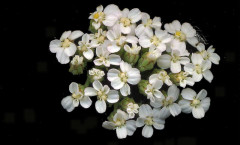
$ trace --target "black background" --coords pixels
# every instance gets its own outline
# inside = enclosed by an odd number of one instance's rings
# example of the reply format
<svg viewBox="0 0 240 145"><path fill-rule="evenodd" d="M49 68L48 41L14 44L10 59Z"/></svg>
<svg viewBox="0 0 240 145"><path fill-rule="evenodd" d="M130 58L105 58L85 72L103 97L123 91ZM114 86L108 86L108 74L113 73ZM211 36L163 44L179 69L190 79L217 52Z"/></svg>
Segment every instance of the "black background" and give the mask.
<svg viewBox="0 0 240 145"><path fill-rule="evenodd" d="M3 144L8 144L13 142L34 143L66 143L91 144L97 141L98 144L131 144L180 145L224 144L239 143L239 69L240 67L238 62L239 54L239 2L229 1L222 2L198 1L154 1L150 0L144 1L139 1L107 0L101 1L85 0L84 2L79 0L78 2L65 1L52 3L48 2L9 3L1 6L1 16L0 27L1 37L0 61L1 65L0 86L0 121L1 142L8 141ZM60 103L61 99L69 94L68 87L71 82L75 81L80 83L85 81L85 76L74 76L68 72L69 66L58 63L54 54L49 51L49 42L54 39L60 37L63 31L68 30L81 30L87 34L89 22L89 13L94 12L96 7L101 4L104 6L111 3L117 4L121 9L125 8L139 8L141 11L149 13L151 17L156 16L160 16L163 23L169 23L176 19L182 22L189 22L198 29L198 32L206 38L209 45L213 44L217 52L221 57L220 65L214 65L211 69L214 75L214 81L210 84L204 80L194 86L194 88L197 92L204 88L208 91L208 94L211 98L211 104L210 109L202 120L193 119L192 115L181 114L176 117L171 117L167 119L165 129L161 131L155 131L152 139L146 139L141 136L141 128L138 129L133 136L123 140L118 140L115 131L110 131L101 127L103 121L105 121L108 114L98 114L95 110L94 103L90 109L76 108L72 113L67 113L62 107Z"/></svg>

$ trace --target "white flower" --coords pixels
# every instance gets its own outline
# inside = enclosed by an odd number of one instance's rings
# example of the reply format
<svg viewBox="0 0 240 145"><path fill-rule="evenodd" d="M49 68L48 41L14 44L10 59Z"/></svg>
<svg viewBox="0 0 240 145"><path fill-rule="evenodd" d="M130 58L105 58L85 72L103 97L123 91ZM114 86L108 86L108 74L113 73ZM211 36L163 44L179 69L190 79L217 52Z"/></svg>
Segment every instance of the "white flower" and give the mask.
<svg viewBox="0 0 240 145"><path fill-rule="evenodd" d="M128 11L130 10L126 8L122 11L122 15L119 21L120 27L120 29L123 34L127 34L131 33L132 30L131 27L135 27L135 23L138 22L141 18L142 17L141 12L138 8L135 8L130 11Z"/></svg>
<svg viewBox="0 0 240 145"><path fill-rule="evenodd" d="M150 47L156 48L160 50L162 52L166 50L166 43L169 43L170 42L172 38L167 32L168 31L164 31L162 30L159 29L155 30L155 35L153 35L153 31L152 30L146 35L144 35L140 36L139 41L140 45L144 48L150 48L148 47L152 48Z"/></svg>
<svg viewBox="0 0 240 145"><path fill-rule="evenodd" d="M155 17L152 19L151 20L149 14L145 13L142 12L142 23L137 26L135 30L136 35L139 37L142 35L144 35L150 33L151 33L152 29L152 28L159 29L160 29L160 28L162 24L161 25L161 21L160 17Z"/></svg>
<svg viewBox="0 0 240 145"><path fill-rule="evenodd" d="M142 134L144 137L149 138L153 135L153 127L158 130L162 130L164 127L165 121L160 118L161 116L159 110L155 109L151 110L153 109L147 104L144 104L140 106L139 111L139 117L136 122L136 126L139 127L143 127Z"/></svg>
<svg viewBox="0 0 240 145"><path fill-rule="evenodd" d="M110 65L119 65L121 61L121 59L119 55L114 54L110 54L110 53L106 48L108 45L109 44L107 40L103 45L98 46L96 49L96 53L97 57L94 61L94 63L96 66L100 66L103 65L107 67L110 67Z"/></svg>
<svg viewBox="0 0 240 145"><path fill-rule="evenodd" d="M83 57L82 56L80 57L79 55L75 55L71 62L72 65L79 65L83 63Z"/></svg>
<svg viewBox="0 0 240 145"><path fill-rule="evenodd" d="M161 91L158 90L162 87L163 83L161 80L158 80L154 81L151 85L151 83L148 84L146 89L145 92L147 95L147 99L149 99L152 101L150 102L155 102L155 98L163 98L164 96Z"/></svg>
<svg viewBox="0 0 240 145"><path fill-rule="evenodd" d="M186 113L191 113L192 111L193 116L198 119L203 118L205 116L205 112L209 109L210 103L210 98L205 96L207 96L207 91L204 89L202 89L197 95L195 91L189 88L183 89L181 94L184 99L178 102L181 107L183 112Z"/></svg>
<svg viewBox="0 0 240 145"><path fill-rule="evenodd" d="M91 44L95 46L99 46L99 45L103 44L106 38L106 31L101 30L103 29L98 29L98 32L94 34L90 34L91 39L91 41L92 39Z"/></svg>
<svg viewBox="0 0 240 145"><path fill-rule="evenodd" d="M88 108L90 107L92 103L91 99L87 95L80 91L77 83L73 82L72 82L69 87L69 91L73 94L70 96L68 96L62 99L61 103L64 109L65 109L69 112L73 111L74 108L78 106L79 106L79 102L83 108Z"/></svg>
<svg viewBox="0 0 240 145"><path fill-rule="evenodd" d="M124 45L124 50L129 53L132 54L139 54L140 49L141 51L141 46L136 45L138 44L133 43L131 47L127 44Z"/></svg>
<svg viewBox="0 0 240 145"><path fill-rule="evenodd" d="M106 35L107 35L107 37L110 41L111 43L107 48L109 52L113 53L118 52L121 48L121 47L124 43L126 39L126 37L121 34L120 27L119 25L115 25L112 29L113 30L109 30Z"/></svg>
<svg viewBox="0 0 240 145"><path fill-rule="evenodd" d="M162 50L155 47L150 47L149 49L149 53L148 51L147 57L151 60L155 61L161 56L162 52Z"/></svg>
<svg viewBox="0 0 240 145"><path fill-rule="evenodd" d="M211 83L212 79L213 79L213 75L211 71L209 70L211 66L211 62L203 59L201 55L199 54L195 54L193 53L191 57L192 63L189 63L184 66L184 70L190 74L191 74L195 82L199 82L203 77L209 82Z"/></svg>
<svg viewBox="0 0 240 145"><path fill-rule="evenodd" d="M179 50L181 54L186 50L186 45L185 43L186 41L193 46L196 47L196 45L198 42L197 38L195 37L196 35L196 30L188 23L183 23L182 26L178 20L174 20L172 23L166 24L165 23L165 28L169 33L173 34L175 39L172 42L172 49L175 50Z"/></svg>
<svg viewBox="0 0 240 145"><path fill-rule="evenodd" d="M136 113L137 115L139 107L138 104L130 103L127 105L127 113L129 114L129 118L134 118L135 116Z"/></svg>
<svg viewBox="0 0 240 145"><path fill-rule="evenodd" d="M94 56L94 54L91 48L93 48L97 46L95 45L94 45L88 41L90 41L90 35L88 34L84 34L82 37L82 41L79 41L78 44L79 44L78 48L82 53L83 51L83 55L87 60L91 60Z"/></svg>
<svg viewBox="0 0 240 145"><path fill-rule="evenodd" d="M93 69L89 70L89 75L93 77L93 80L98 80L103 79L101 78L105 75L104 71L100 70L101 69L91 68Z"/></svg>
<svg viewBox="0 0 240 145"><path fill-rule="evenodd" d="M132 66L131 65L127 63L122 61L120 64L120 67L121 71L120 71L116 69L110 69L107 74L107 77L110 82L111 80L111 85L114 89L118 90L120 89L121 94L124 96L130 95L130 85L129 87L128 83L134 85L138 84L141 79L140 71L136 68L132 68Z"/></svg>
<svg viewBox="0 0 240 145"><path fill-rule="evenodd" d="M170 116L172 113L172 116L176 116L181 113L181 109L179 105L176 103L175 102L178 98L179 94L179 90L176 85L173 85L169 87L167 94L168 95L163 98L158 98L154 101L156 102L150 102L153 107L157 108L162 107L162 109L160 111L161 117L165 119L166 118Z"/></svg>
<svg viewBox="0 0 240 145"><path fill-rule="evenodd" d="M136 124L135 126L136 122L133 120L128 120L128 114L123 111L118 109L116 114L114 116L112 121L107 121L103 122L102 126L107 129L111 130L115 130L116 128L116 133L118 138L121 139L125 138L128 136L126 135L132 136L136 129Z"/></svg>
<svg viewBox="0 0 240 145"><path fill-rule="evenodd" d="M89 19L93 19L95 21L92 24L96 30L97 29L101 26L102 22L105 26L113 26L119 18L121 16L121 12L118 7L119 6L117 6L113 4L109 4L111 5L106 6L104 10L103 11L103 7L101 5L97 7L97 11L91 14L89 18Z"/></svg>
<svg viewBox="0 0 240 145"><path fill-rule="evenodd" d="M172 51L171 55L165 54L161 55L157 61L158 66L163 69L168 69L169 67L172 73L179 73L181 70L181 64L184 65L185 65L190 62L190 59L188 57L184 57L184 55L181 55L179 51L175 50L172 50Z"/></svg>
<svg viewBox="0 0 240 145"><path fill-rule="evenodd" d="M103 86L98 80L97 80L93 82L93 88L91 87L86 87L84 91L85 95L90 96L97 96L98 101L96 101L95 106L96 109L98 113L104 113L106 110L106 101L110 103L115 103L119 100L119 96L118 91L114 90L110 90L110 88L106 85Z"/></svg>
<svg viewBox="0 0 240 145"><path fill-rule="evenodd" d="M156 74L152 74L149 78L149 81L152 85L156 80L160 80L169 86L173 85L172 84L171 80L170 79L170 78L165 70L161 70L160 72Z"/></svg>
<svg viewBox="0 0 240 145"><path fill-rule="evenodd" d="M183 71L179 73L178 72L177 78L179 81L179 85L184 88L187 86L185 85L193 86L195 83L193 78L191 77L189 77L189 73L187 72L183 72Z"/></svg>
<svg viewBox="0 0 240 145"><path fill-rule="evenodd" d="M60 39L60 40L55 39L50 42L50 50L52 53L56 53L56 56L58 60L61 64L64 64L69 63L70 60L69 57L74 55L76 51L76 46L73 41L78 38L82 36L83 34L83 32L81 31L72 31L74 32L69 31L65 31L62 35Z"/></svg>
<svg viewBox="0 0 240 145"><path fill-rule="evenodd" d="M215 64L219 64L220 58L218 54L214 53L215 49L215 48L212 47L214 46L210 46L206 51L205 49L205 45L201 43L200 42L197 46L198 51L199 51L203 58L203 59L211 62Z"/></svg>

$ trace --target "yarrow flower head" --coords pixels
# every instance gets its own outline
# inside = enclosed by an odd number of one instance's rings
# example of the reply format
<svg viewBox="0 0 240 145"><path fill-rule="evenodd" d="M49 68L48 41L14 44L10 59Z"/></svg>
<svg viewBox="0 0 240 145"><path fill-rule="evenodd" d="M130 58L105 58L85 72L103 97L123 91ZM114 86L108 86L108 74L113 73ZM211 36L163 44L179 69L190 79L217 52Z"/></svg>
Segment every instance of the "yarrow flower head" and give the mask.
<svg viewBox="0 0 240 145"><path fill-rule="evenodd" d="M89 33L84 33L80 30L70 31L65 31L60 38L51 41L49 47L50 51L55 54L59 63L64 64L69 64L69 72L81 81L85 81L84 85L76 82L72 82L69 87L70 95L62 99L61 105L67 112L71 112L80 105L84 108L89 108L92 104L92 97L95 101L95 111L104 115L111 111L106 120L102 125L105 129L115 130L118 138L123 139L128 136L132 136L137 128L143 127L142 132L142 136L148 138L153 136L154 128L161 131L165 126L165 122L168 117L174 117L182 113L192 113L193 117L199 119L204 117L210 106L210 97L207 97L207 92L204 88L197 94L193 89L188 88L193 86L204 78L211 83L214 77L211 69L214 64L218 65L220 62L220 56L216 53L216 49L211 45L207 46L200 35L191 24L187 22L181 23L177 20L164 24L159 16L153 17L137 8L127 9L129 8L120 9L117 5L111 4L105 7L101 5L96 8L95 12L90 13L89 20L90 20Z"/></svg>

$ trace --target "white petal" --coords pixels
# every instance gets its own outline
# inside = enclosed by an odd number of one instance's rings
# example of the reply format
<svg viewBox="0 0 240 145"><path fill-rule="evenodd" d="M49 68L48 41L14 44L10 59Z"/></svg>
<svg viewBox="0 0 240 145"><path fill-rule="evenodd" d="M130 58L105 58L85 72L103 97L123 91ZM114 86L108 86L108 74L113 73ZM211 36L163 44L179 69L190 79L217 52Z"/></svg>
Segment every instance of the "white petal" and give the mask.
<svg viewBox="0 0 240 145"><path fill-rule="evenodd" d="M76 45L73 43L71 43L69 47L64 49L64 53L68 56L73 56L75 53L77 49Z"/></svg>
<svg viewBox="0 0 240 145"><path fill-rule="evenodd" d="M87 50L89 51L84 51L83 54L86 59L91 60L93 58L94 54L92 50L90 49Z"/></svg>
<svg viewBox="0 0 240 145"><path fill-rule="evenodd" d="M71 40L74 40L82 36L83 34L83 32L79 30L76 30L75 32L74 30L68 38Z"/></svg>
<svg viewBox="0 0 240 145"><path fill-rule="evenodd" d="M59 49L60 51L61 47L61 41L56 39L57 40L52 40L50 43L49 47L51 52L53 53L57 53Z"/></svg>
<svg viewBox="0 0 240 145"><path fill-rule="evenodd" d="M220 56L218 54L214 53L213 52L209 58L209 60L215 64L219 64L220 58Z"/></svg>
<svg viewBox="0 0 240 145"><path fill-rule="evenodd" d="M136 129L136 121L132 120L130 120L126 121L127 134L130 136L132 136Z"/></svg>
<svg viewBox="0 0 240 145"><path fill-rule="evenodd" d="M165 69L169 68L171 65L171 56L166 54L163 54L165 55L162 55L158 58L157 63L157 64L160 68Z"/></svg>
<svg viewBox="0 0 240 145"><path fill-rule="evenodd" d="M162 87L163 84L162 80L156 80L153 85L154 88L158 90Z"/></svg>
<svg viewBox="0 0 240 145"><path fill-rule="evenodd" d="M111 30L109 30L106 35L107 37L110 41L114 41L117 37L115 33Z"/></svg>
<svg viewBox="0 0 240 145"><path fill-rule="evenodd" d="M67 110L70 109L68 112L70 112L74 109L71 110L70 108L74 108L73 105L73 100L71 96L66 96L68 97L63 98L61 102L61 104L63 107L63 108Z"/></svg>
<svg viewBox="0 0 240 145"><path fill-rule="evenodd" d="M79 92L78 84L74 82L72 82L69 86L69 91L72 93L78 94Z"/></svg>
<svg viewBox="0 0 240 145"><path fill-rule="evenodd" d="M160 75L157 74L152 74L149 78L149 82L150 84L154 84L155 82L155 81L159 80L158 76Z"/></svg>
<svg viewBox="0 0 240 145"><path fill-rule="evenodd" d="M111 54L110 56L109 54L109 60L110 64L115 65L120 65L121 60L120 56L115 54Z"/></svg>
<svg viewBox="0 0 240 145"><path fill-rule="evenodd" d="M100 81L96 80L93 82L93 86L95 90L100 91L102 90L103 86Z"/></svg>
<svg viewBox="0 0 240 145"><path fill-rule="evenodd" d="M179 105L175 103L173 103L173 104L169 106L170 113L174 116L176 116L181 113L181 109Z"/></svg>
<svg viewBox="0 0 240 145"><path fill-rule="evenodd" d="M201 55L202 54L199 54L193 53L191 57L192 62L195 66L197 64L201 65L203 61L203 59Z"/></svg>
<svg viewBox="0 0 240 145"><path fill-rule="evenodd" d="M186 46L185 42L180 41L177 39L173 39L171 45L172 50L178 50L180 53L180 55L185 53L186 51Z"/></svg>
<svg viewBox="0 0 240 145"><path fill-rule="evenodd" d="M211 71L209 70L205 70L203 74L204 78L210 83L211 83L213 79L213 75Z"/></svg>
<svg viewBox="0 0 240 145"><path fill-rule="evenodd" d="M162 107L162 98L156 98L155 102L150 102L150 105L155 108L159 108Z"/></svg>
<svg viewBox="0 0 240 145"><path fill-rule="evenodd" d="M121 126L123 127L117 127L116 132L117 133L117 137L120 139L126 138L127 136L127 130L126 126Z"/></svg>
<svg viewBox="0 0 240 145"><path fill-rule="evenodd" d="M199 43L196 48L199 50L197 51L201 51L200 52L205 50L205 45L203 43Z"/></svg>
<svg viewBox="0 0 240 145"><path fill-rule="evenodd" d="M133 67L129 64L123 61L120 63L121 72L122 71L123 72L127 72L131 70L132 68Z"/></svg>
<svg viewBox="0 0 240 145"><path fill-rule="evenodd" d="M194 75L192 77L195 82L197 82L202 81L200 80L204 77L203 76L202 74L199 74L194 71L192 75Z"/></svg>
<svg viewBox="0 0 240 145"><path fill-rule="evenodd" d="M127 96L130 95L131 91L130 93L130 87L127 83L125 84L124 84L122 88L121 87L120 91L123 96Z"/></svg>
<svg viewBox="0 0 240 145"><path fill-rule="evenodd" d="M151 107L147 104L144 104L140 106L139 111L139 115L140 117L144 117L144 118L148 116L153 113L153 111Z"/></svg>
<svg viewBox="0 0 240 145"><path fill-rule="evenodd" d="M204 89L202 89L197 95L196 99L202 100L202 99L206 98L207 94L207 91Z"/></svg>
<svg viewBox="0 0 240 145"><path fill-rule="evenodd" d="M193 28L189 23L183 23L181 29L182 32L185 33L186 36L189 37L194 37L196 34L196 30L194 29Z"/></svg>
<svg viewBox="0 0 240 145"><path fill-rule="evenodd" d="M107 77L109 81L112 81L118 78L120 77L118 76L120 72L119 70L115 69L110 69L107 74Z"/></svg>
<svg viewBox="0 0 240 145"><path fill-rule="evenodd" d="M144 118L139 118L141 117L137 118L136 125L137 127L141 127L144 126L145 122L144 124Z"/></svg>
<svg viewBox="0 0 240 145"><path fill-rule="evenodd" d="M65 31L62 35L60 39L62 41L70 36L71 32L72 31Z"/></svg>
<svg viewBox="0 0 240 145"><path fill-rule="evenodd" d="M164 129L164 124L160 124L155 122L154 123L153 125L155 129L160 130Z"/></svg>
<svg viewBox="0 0 240 145"><path fill-rule="evenodd" d="M119 96L118 91L114 90L110 90L108 94L107 102L108 101L110 103L114 103L118 102L119 98Z"/></svg>
<svg viewBox="0 0 240 145"><path fill-rule="evenodd" d="M210 99L211 98L207 97L205 98L201 101L201 105L206 113L207 110L208 112L208 110L210 106Z"/></svg>
<svg viewBox="0 0 240 145"><path fill-rule="evenodd" d="M191 102L187 100L181 100L180 99L179 104L181 108L182 112L187 113L191 113L192 111L192 107L190 105Z"/></svg>
<svg viewBox="0 0 240 145"><path fill-rule="evenodd" d="M117 16L117 17L121 16L121 12L118 7L118 6L113 4L109 4L109 5L105 7L104 12L106 15L112 15L110 14Z"/></svg>
<svg viewBox="0 0 240 145"><path fill-rule="evenodd" d="M131 23L135 23L139 21L141 18L142 17L141 12L138 8L135 8L133 9L129 12L128 17L131 21Z"/></svg>
<svg viewBox="0 0 240 145"><path fill-rule="evenodd" d="M118 19L119 18L113 15L107 15L104 21L103 20L103 24L106 26L109 26L110 27L114 25Z"/></svg>
<svg viewBox="0 0 240 145"><path fill-rule="evenodd" d="M152 126L145 125L143 128L142 133L143 136L147 138L150 138L153 134L153 130Z"/></svg>
<svg viewBox="0 0 240 145"><path fill-rule="evenodd" d="M168 91L167 95L168 93L168 96L172 97L174 102L175 101L178 99L178 98L180 90L178 89L176 85L173 85L169 87Z"/></svg>
<svg viewBox="0 0 240 145"><path fill-rule="evenodd" d="M134 85L138 84L141 79L140 71L138 69L134 68L133 69L129 69L131 70L127 72L128 79L127 80L128 83Z"/></svg>
<svg viewBox="0 0 240 145"><path fill-rule="evenodd" d="M107 129L111 130L115 129L115 124L113 122L105 121L104 123L103 121L102 127L106 128Z"/></svg>
<svg viewBox="0 0 240 145"><path fill-rule="evenodd" d="M194 96L195 98L196 96L197 95L195 91L189 88L185 88L187 89L183 89L181 93L182 97L187 100L193 100Z"/></svg>
<svg viewBox="0 0 240 145"><path fill-rule="evenodd" d="M127 36L125 41L129 43L134 43L134 44L138 43L138 38L134 36Z"/></svg>
<svg viewBox="0 0 240 145"><path fill-rule="evenodd" d="M194 108L196 107L194 107L192 111L193 116L197 119L200 119L204 117L205 115L204 109L201 107Z"/></svg>
<svg viewBox="0 0 240 145"><path fill-rule="evenodd" d="M172 73L179 73L181 70L181 65L179 61L173 62L172 60L171 62L171 67L170 68Z"/></svg>
<svg viewBox="0 0 240 145"><path fill-rule="evenodd" d="M185 64L190 63L190 59L187 57L181 57L180 59L180 63L184 65L187 65Z"/></svg>
<svg viewBox="0 0 240 145"><path fill-rule="evenodd" d="M120 47L115 44L111 44L113 45L109 45L107 48L107 49L110 53L114 53L119 51L120 49Z"/></svg>
<svg viewBox="0 0 240 145"><path fill-rule="evenodd" d="M168 32L173 34L174 33L177 31L179 31L181 29L181 25L179 21L178 20L174 20L173 22L169 24L165 24L164 27Z"/></svg>
<svg viewBox="0 0 240 145"><path fill-rule="evenodd" d="M187 38L187 42L194 47L196 47L196 46L198 43L199 42L197 37L189 37L191 38Z"/></svg>
<svg viewBox="0 0 240 145"><path fill-rule="evenodd" d="M139 37L144 34L145 28L143 24L140 24L136 27L135 32L138 37Z"/></svg>
<svg viewBox="0 0 240 145"><path fill-rule="evenodd" d="M79 100L77 99L73 99L73 105L74 107L78 107L79 105Z"/></svg>
<svg viewBox="0 0 240 145"><path fill-rule="evenodd" d="M59 50L56 54L56 56L58 60L61 64L65 64L69 63L70 60L68 55L66 55L66 52L65 54L64 49Z"/></svg>
<svg viewBox="0 0 240 145"><path fill-rule="evenodd" d="M87 96L84 96L80 101L81 106L84 108L89 108L90 107L92 103L91 99Z"/></svg>
<svg viewBox="0 0 240 145"><path fill-rule="evenodd" d="M97 91L93 88L92 87L88 87L84 89L84 95L89 96L96 96L97 95Z"/></svg>
<svg viewBox="0 0 240 145"><path fill-rule="evenodd" d="M126 28L121 22L120 27L120 29L123 34L129 34L131 31L131 27L130 26L126 26Z"/></svg>
<svg viewBox="0 0 240 145"><path fill-rule="evenodd" d="M164 119L168 118L171 114L168 108L164 106L160 111L160 118Z"/></svg>
<svg viewBox="0 0 240 145"><path fill-rule="evenodd" d="M195 67L192 63L187 63L184 67L184 71L188 72L188 73L192 74Z"/></svg>
<svg viewBox="0 0 240 145"><path fill-rule="evenodd" d="M111 82L111 86L115 89L117 90L122 88L124 85L124 83L119 79L121 78L117 78L112 81Z"/></svg>
<svg viewBox="0 0 240 145"><path fill-rule="evenodd" d="M144 48L147 48L151 46L151 42L149 38L150 37L148 37L144 35L140 37L139 40L140 45Z"/></svg>
<svg viewBox="0 0 240 145"><path fill-rule="evenodd" d="M158 90L154 92L155 97L158 98L164 98L164 96L161 91Z"/></svg>
<svg viewBox="0 0 240 145"><path fill-rule="evenodd" d="M103 99L102 101L98 100L97 100L95 104L95 107L98 113L104 113L106 110L106 103Z"/></svg>
<svg viewBox="0 0 240 145"><path fill-rule="evenodd" d="M202 70L204 71L211 68L211 62L208 60L204 60L202 63Z"/></svg>

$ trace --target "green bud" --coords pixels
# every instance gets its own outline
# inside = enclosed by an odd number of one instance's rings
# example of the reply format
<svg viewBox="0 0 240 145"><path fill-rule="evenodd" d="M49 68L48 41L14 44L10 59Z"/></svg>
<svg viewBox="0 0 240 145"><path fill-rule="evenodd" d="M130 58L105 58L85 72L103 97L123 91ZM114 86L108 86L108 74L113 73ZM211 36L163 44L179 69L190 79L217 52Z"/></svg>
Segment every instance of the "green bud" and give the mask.
<svg viewBox="0 0 240 145"><path fill-rule="evenodd" d="M149 59L148 56L148 52L145 52L139 60L138 63L138 68L141 72L153 69L154 66L156 62L156 60Z"/></svg>
<svg viewBox="0 0 240 145"><path fill-rule="evenodd" d="M123 56L123 60L126 62L127 62L132 65L135 65L139 58L139 54L133 54L126 52L125 52Z"/></svg>
<svg viewBox="0 0 240 145"><path fill-rule="evenodd" d="M103 76L105 75L104 71L103 71L100 69L92 68L92 69L88 71L88 77L91 83L92 83L96 80L103 81L104 77Z"/></svg>
<svg viewBox="0 0 240 145"><path fill-rule="evenodd" d="M119 108L120 106L121 110L126 111L129 103L131 103L135 104L135 102L132 98L126 97L119 103Z"/></svg>
<svg viewBox="0 0 240 145"><path fill-rule="evenodd" d="M145 96L147 96L145 93L146 88L147 90L147 84L148 86L149 82L148 80L141 80L138 84L139 93Z"/></svg>
<svg viewBox="0 0 240 145"><path fill-rule="evenodd" d="M80 55L75 55L75 56L72 60L70 64L70 68L69 71L70 72L74 75L78 75L82 74L85 66L86 66L86 62L84 61L83 57L78 56Z"/></svg>

